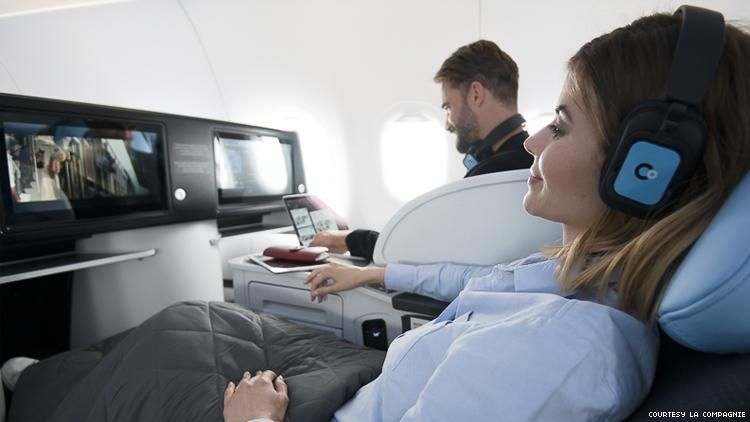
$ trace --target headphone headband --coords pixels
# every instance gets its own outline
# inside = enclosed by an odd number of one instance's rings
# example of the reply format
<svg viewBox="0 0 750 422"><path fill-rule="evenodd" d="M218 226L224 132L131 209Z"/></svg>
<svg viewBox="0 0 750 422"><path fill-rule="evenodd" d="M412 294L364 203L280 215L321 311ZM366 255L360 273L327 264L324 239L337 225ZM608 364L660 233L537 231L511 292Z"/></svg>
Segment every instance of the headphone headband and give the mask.
<svg viewBox="0 0 750 422"><path fill-rule="evenodd" d="M667 100L678 102L689 105L697 105L702 101L714 76L719 63L725 40L725 27L723 15L715 11L698 7L683 5L675 11L674 16L682 16L682 21L680 33L670 69L667 91Z"/></svg>

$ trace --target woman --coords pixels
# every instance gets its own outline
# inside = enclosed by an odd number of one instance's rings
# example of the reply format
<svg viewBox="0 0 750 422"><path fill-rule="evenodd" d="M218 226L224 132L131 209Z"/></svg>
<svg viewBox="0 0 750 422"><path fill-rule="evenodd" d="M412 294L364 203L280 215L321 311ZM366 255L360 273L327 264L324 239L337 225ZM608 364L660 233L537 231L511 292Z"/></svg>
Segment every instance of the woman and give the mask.
<svg viewBox="0 0 750 422"><path fill-rule="evenodd" d="M659 303L670 275L750 167L750 123L744 114L750 105L750 36L729 24L718 68L697 110L707 122L708 137L704 153L679 196L658 216L640 220L605 205L597 190L606 155L618 140L618 127L631 109L644 100L664 100L671 63L682 21L680 17L659 14L642 18L586 44L572 57L553 123L525 141L526 150L535 157L523 206L531 214L562 223L562 244L508 265L485 268L445 264L415 267L400 265L359 269L331 265L314 271L308 278L313 299L368 283L385 282L386 287L417 292L453 302L434 322L404 334L390 346L381 377L361 389L336 415L336 420L474 420L491 416L511 420L624 420L647 394L654 373L658 341L654 326ZM244 377L237 386L230 383L225 394L225 421L259 418L283 421L286 395L283 379L268 371Z"/></svg>

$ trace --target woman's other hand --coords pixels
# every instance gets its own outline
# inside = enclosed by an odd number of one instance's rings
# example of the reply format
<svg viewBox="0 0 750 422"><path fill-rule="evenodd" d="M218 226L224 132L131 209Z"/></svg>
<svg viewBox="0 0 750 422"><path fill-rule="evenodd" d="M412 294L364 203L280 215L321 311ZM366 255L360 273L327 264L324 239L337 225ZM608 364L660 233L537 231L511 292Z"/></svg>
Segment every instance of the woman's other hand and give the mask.
<svg viewBox="0 0 750 422"><path fill-rule="evenodd" d="M276 422L283 422L289 402L287 385L281 375L277 376L273 371L258 371L255 376L251 376L249 372L245 372L242 378L236 386L231 381L225 390L224 397L224 407L223 414L225 422L246 422L250 420L266 418Z"/></svg>
<svg viewBox="0 0 750 422"><path fill-rule="evenodd" d="M327 264L327 265L314 269L305 280L305 284L310 284L311 301L317 299L320 304L327 294L337 292L353 289L367 284L382 283L384 279L384 273L385 269L381 267L358 267L346 266L335 264Z"/></svg>

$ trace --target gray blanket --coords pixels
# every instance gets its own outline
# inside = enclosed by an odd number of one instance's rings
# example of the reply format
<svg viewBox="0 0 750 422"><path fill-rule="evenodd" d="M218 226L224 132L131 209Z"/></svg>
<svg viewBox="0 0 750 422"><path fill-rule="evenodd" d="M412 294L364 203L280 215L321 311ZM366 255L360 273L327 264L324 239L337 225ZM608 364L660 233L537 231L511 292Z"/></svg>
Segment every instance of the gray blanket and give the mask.
<svg viewBox="0 0 750 422"><path fill-rule="evenodd" d="M287 417L289 421L325 421L361 387L379 374L384 356L383 352L350 344L326 333L297 325L272 316L259 314L228 303L186 302L169 307L128 332L87 349L67 352L50 358L30 367L21 376L10 408L9 421L222 421L223 390L230 380L237 382L243 372L270 369L283 375L289 387L290 401Z"/></svg>

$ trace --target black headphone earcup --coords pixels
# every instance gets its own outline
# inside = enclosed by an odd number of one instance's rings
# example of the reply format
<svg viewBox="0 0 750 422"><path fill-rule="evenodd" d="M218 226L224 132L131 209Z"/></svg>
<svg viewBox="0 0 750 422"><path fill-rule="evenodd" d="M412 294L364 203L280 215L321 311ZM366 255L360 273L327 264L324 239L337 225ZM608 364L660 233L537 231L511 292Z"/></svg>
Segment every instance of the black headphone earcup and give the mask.
<svg viewBox="0 0 750 422"><path fill-rule="evenodd" d="M679 104L662 102L646 102L640 104L631 111L623 121L618 141L612 148L603 168L600 183L600 196L608 206L638 217L644 218L657 213L668 205L674 193L693 172L703 152L707 135L706 125L702 118L696 113Z"/></svg>
<svg viewBox="0 0 750 422"><path fill-rule="evenodd" d="M719 12L692 6L680 6L674 14L683 20L675 48L666 88L666 101L652 101L639 104L623 120L617 141L607 154L600 179L599 192L603 201L611 207L641 218L656 215L669 207L676 192L682 188L700 161L708 138L707 126L702 117L693 110L703 100L718 67L725 40L725 26L723 17Z"/></svg>

